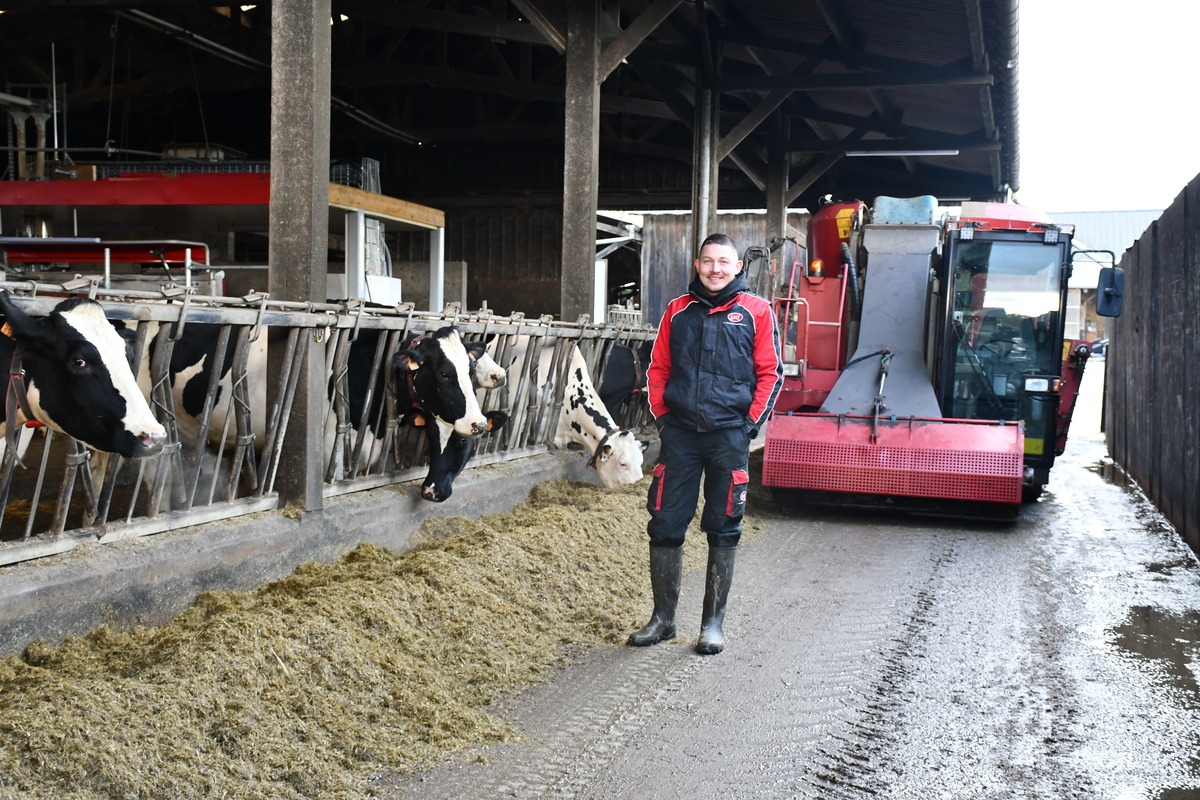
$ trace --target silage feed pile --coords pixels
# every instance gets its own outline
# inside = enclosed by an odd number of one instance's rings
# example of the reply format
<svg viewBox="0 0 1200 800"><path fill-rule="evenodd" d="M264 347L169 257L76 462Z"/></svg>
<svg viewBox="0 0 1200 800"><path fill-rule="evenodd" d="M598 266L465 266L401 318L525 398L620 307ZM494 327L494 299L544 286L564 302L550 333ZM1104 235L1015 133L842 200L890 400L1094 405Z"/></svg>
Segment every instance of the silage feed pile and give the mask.
<svg viewBox="0 0 1200 800"><path fill-rule="evenodd" d="M527 501L508 514L430 520L419 534L420 546L403 554L364 543L332 565L305 563L291 576L253 592L210 592L162 627L118 631L108 626L53 647L35 642L24 656L0 659L0 798L161 799L172 798L358 798L369 796L372 770L409 769L468 746L503 740L512 734L488 709L498 695L546 677L567 651L623 640L649 612L644 508L646 481L613 491L559 480L537 486ZM693 525L688 547L692 566L704 540Z"/></svg>

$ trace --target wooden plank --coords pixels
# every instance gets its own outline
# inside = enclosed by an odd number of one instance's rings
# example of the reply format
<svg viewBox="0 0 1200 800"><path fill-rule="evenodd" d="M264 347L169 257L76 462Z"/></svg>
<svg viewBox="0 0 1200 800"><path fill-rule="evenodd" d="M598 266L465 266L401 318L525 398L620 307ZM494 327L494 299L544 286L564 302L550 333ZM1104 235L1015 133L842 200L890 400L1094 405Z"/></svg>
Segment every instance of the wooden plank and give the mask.
<svg viewBox="0 0 1200 800"><path fill-rule="evenodd" d="M445 212L440 210L392 197L378 194L339 184L330 184L329 199L330 206L347 210L363 209L369 216L381 218L422 229L434 229L445 226Z"/></svg>
<svg viewBox="0 0 1200 800"><path fill-rule="evenodd" d="M1126 274L1126 290L1123 314L1115 331L1120 343L1110 355L1110 360L1120 367L1116 379L1113 420L1118 449L1113 453L1129 475L1141 483L1146 478L1142 461L1144 449L1142 443L1145 432L1141 424L1146 414L1144 387L1148 380L1147 346L1146 335L1149 294L1140 288L1143 284L1148 285L1150 258L1156 226L1152 226L1127 253L1124 263Z"/></svg>
<svg viewBox="0 0 1200 800"><path fill-rule="evenodd" d="M1136 369L1131 376L1136 382L1140 377L1141 391L1134 396L1135 413L1132 417L1134 435L1131 441L1135 458L1133 464L1134 476L1147 491L1153 484L1155 477L1151 466L1153 459L1153 418L1155 403L1153 378L1156 362L1154 350L1154 290L1156 255L1160 227L1155 223L1151 229L1151 235L1139 254L1138 270L1133 282L1135 291L1131 293L1136 299L1136 346L1133 352L1135 359L1130 363Z"/></svg>
<svg viewBox="0 0 1200 800"><path fill-rule="evenodd" d="M1126 316L1110 319L1107 323L1109 342L1106 357L1106 371L1103 428L1105 432L1107 450L1116 463L1124 466L1128 460L1128 429L1125 410L1128 406L1128 382L1126 378L1128 373L1125 354L1127 320ZM1122 255L1119 265L1128 275L1135 260L1138 243L1136 242Z"/></svg>
<svg viewBox="0 0 1200 800"><path fill-rule="evenodd" d="M1200 499L1196 490L1200 483L1200 426L1195 410L1200 407L1200 367L1196 364L1200 356L1200 323L1196 311L1200 306L1200 288L1196 285L1200 277L1200 177L1190 183L1183 195L1183 201L1189 211L1182 258L1180 264L1182 293L1181 304L1185 310L1178 335L1180 340L1183 392L1182 406L1186 413L1181 414L1177 422L1179 429L1176 437L1182 446L1180 476L1182 494L1178 521L1173 523L1192 549L1200 554Z"/></svg>
<svg viewBox="0 0 1200 800"><path fill-rule="evenodd" d="M1151 423L1154 427L1155 484L1154 489L1155 503L1169 520L1179 520L1183 491L1182 485L1183 451L1179 427L1184 416L1182 383L1184 367L1180 336L1188 310L1183 304L1186 294L1183 271L1185 243L1190 222L1186 204L1176 203L1165 211L1159 221L1159 245L1157 251L1155 290L1154 356L1156 360L1153 378L1156 405Z"/></svg>

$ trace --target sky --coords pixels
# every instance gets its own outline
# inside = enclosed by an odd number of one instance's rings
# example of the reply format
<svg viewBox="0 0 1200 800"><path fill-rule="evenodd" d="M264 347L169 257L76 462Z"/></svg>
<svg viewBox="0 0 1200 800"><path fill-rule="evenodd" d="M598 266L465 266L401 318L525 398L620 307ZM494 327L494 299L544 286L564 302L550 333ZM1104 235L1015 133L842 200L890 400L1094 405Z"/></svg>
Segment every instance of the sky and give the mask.
<svg viewBox="0 0 1200 800"><path fill-rule="evenodd" d="M1147 0L1126 6L1094 0L1021 0L1019 26L1019 101L1020 185L1015 200L1046 212L1164 210L1200 171L1200 103L1196 79L1200 78L1200 3L1196 0Z"/></svg>

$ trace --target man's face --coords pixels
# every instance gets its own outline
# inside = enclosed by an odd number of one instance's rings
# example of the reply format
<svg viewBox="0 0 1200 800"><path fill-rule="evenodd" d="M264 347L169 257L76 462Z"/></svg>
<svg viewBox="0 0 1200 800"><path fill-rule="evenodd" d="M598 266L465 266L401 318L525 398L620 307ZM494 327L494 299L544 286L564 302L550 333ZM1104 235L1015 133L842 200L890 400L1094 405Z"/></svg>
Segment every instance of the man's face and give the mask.
<svg viewBox="0 0 1200 800"><path fill-rule="evenodd" d="M730 245L708 244L703 246L699 258L695 260L694 265L701 283L710 294L716 295L722 290L741 272L742 264L735 249Z"/></svg>

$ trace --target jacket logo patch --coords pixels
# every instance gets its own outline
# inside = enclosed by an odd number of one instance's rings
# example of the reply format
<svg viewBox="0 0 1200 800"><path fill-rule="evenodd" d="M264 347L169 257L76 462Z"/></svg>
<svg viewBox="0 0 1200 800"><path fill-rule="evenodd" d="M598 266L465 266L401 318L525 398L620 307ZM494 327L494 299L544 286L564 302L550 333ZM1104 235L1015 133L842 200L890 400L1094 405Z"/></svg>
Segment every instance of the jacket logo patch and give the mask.
<svg viewBox="0 0 1200 800"><path fill-rule="evenodd" d="M732 323L740 323L744 319L744 315L739 312L732 312L727 315L727 322Z"/></svg>

